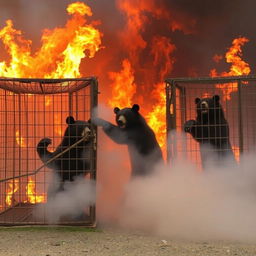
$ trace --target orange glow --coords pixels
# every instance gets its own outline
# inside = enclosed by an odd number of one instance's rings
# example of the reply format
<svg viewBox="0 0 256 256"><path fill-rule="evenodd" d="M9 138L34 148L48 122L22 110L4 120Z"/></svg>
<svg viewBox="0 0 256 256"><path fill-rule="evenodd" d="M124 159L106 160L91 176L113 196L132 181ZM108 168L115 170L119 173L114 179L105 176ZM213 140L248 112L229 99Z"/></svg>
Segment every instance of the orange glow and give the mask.
<svg viewBox="0 0 256 256"><path fill-rule="evenodd" d="M17 130L16 133L16 143L21 147L26 147L25 139L21 136L19 130Z"/></svg>
<svg viewBox="0 0 256 256"><path fill-rule="evenodd" d="M122 63L122 67L123 69L119 72L110 72L109 75L110 79L114 82L110 85L112 89L112 96L108 103L111 107L117 107L121 108L128 107L132 105L132 99L136 91L136 86L134 82L134 73L131 67L131 62L130 64L129 60L125 59Z"/></svg>
<svg viewBox="0 0 256 256"><path fill-rule="evenodd" d="M57 135L61 137L63 135L63 131L61 123L61 115L59 114L55 114L54 117L54 130Z"/></svg>
<svg viewBox="0 0 256 256"><path fill-rule="evenodd" d="M238 146L232 146L232 151L233 149L234 156L237 162L239 163L240 159L240 150Z"/></svg>
<svg viewBox="0 0 256 256"><path fill-rule="evenodd" d="M32 203L30 204L42 203L46 202L46 198L45 194L38 195L35 190L36 184L35 186L35 181L32 180L32 178L29 178L28 183L26 187L27 202Z"/></svg>
<svg viewBox="0 0 256 256"><path fill-rule="evenodd" d="M249 66L249 64L242 60L242 51L241 47L250 40L244 37L239 37L241 38L234 39L231 46L225 56L226 60L227 63L231 63L230 71L221 73L220 76L232 76L247 75L249 74L251 70ZM217 84L216 87L217 88L221 89L223 93L223 100L230 100L232 96L230 96L232 92L236 92L238 90L237 85L237 83L229 83L227 84ZM212 71L211 69L211 76L218 76L217 72L214 68Z"/></svg>
<svg viewBox="0 0 256 256"><path fill-rule="evenodd" d="M211 97L210 93L206 92L207 93L203 93L202 98L207 98Z"/></svg>
<svg viewBox="0 0 256 256"><path fill-rule="evenodd" d="M50 96L46 96L45 99L45 106L47 107L51 105L52 99Z"/></svg>
<svg viewBox="0 0 256 256"><path fill-rule="evenodd" d="M6 193L6 197L5 201L7 205L7 206L11 206L13 204L14 200L13 195L14 197L14 193L16 193L18 191L19 187L18 179L15 179L15 180L8 182L8 187Z"/></svg>
<svg viewBox="0 0 256 256"><path fill-rule="evenodd" d="M84 16L86 15L91 16L92 14L90 7L81 2L79 2L70 4L67 8L67 13L71 16L64 28L56 28L52 30L46 29L43 32L41 40L42 45L33 55L31 52L32 41L24 39L21 31L15 29L11 20L6 20L6 26L0 30L0 37L10 57L10 61L8 63L5 61L0 62L0 76L5 77L32 78L75 78L81 76L79 69L81 59L87 57L92 58L100 48L102 34L95 28L95 24L88 24Z"/></svg>

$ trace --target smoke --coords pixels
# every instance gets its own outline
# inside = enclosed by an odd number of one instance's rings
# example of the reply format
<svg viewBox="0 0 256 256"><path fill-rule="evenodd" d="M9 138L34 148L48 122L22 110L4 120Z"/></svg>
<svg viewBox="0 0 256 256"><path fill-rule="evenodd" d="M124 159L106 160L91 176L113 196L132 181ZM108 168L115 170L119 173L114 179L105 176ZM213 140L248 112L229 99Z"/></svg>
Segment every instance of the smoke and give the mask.
<svg viewBox="0 0 256 256"><path fill-rule="evenodd" d="M126 145L118 145L105 135L101 128L98 128L97 163L97 189L97 199L96 209L97 215L97 221L101 223L116 223L119 215L120 209L120 205L122 201L124 192L125 185L128 183L130 174L130 165L128 151ZM103 104L99 104L97 108L95 108L93 112L94 116L97 116L106 120L110 120L115 125L115 116L112 109Z"/></svg>
<svg viewBox="0 0 256 256"><path fill-rule="evenodd" d="M61 218L68 218L68 220L83 220L86 215L90 216L89 215L88 207L96 203L96 185L95 181L79 177L73 182L65 182L64 186L64 190L56 193L52 193L54 189L53 187L57 185L56 183L59 182L57 177L52 179L52 188L48 188L48 199L46 204L38 207L37 208L34 214L37 219L46 219L48 223L55 224L59 222Z"/></svg>
<svg viewBox="0 0 256 256"><path fill-rule="evenodd" d="M256 163L254 155L242 156L239 166L235 167L221 168L212 166L203 172L198 172L198 167L185 159L181 159L164 166L158 166L154 175L146 177L133 179L127 185L122 207L122 212L120 216L120 225L125 228L132 229L137 229L163 236L167 236L174 239L205 240L222 240L255 241L256 237L255 231L256 225L255 219L256 213L256 178L255 167Z"/></svg>

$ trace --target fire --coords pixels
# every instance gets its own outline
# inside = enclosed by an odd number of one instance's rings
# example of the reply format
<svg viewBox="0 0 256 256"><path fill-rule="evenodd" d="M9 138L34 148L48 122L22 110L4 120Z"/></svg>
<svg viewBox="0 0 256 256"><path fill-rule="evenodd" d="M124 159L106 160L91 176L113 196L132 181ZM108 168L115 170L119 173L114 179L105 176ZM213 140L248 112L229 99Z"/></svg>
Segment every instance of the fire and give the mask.
<svg viewBox="0 0 256 256"><path fill-rule="evenodd" d="M25 139L21 136L19 130L17 130L16 133L16 143L21 147L26 147Z"/></svg>
<svg viewBox="0 0 256 256"><path fill-rule="evenodd" d="M149 124L155 132L156 136L161 148L164 148L166 143L166 96L165 87L163 83L159 83L155 85L155 89L151 92L152 98L156 99L156 104L154 105L152 110L148 113L146 118ZM164 37L154 37L153 39L151 52L154 57L154 67L159 66L161 67L159 74L159 81L163 81L165 77L172 69L174 61L170 56L175 51L176 47L170 42L168 38Z"/></svg>
<svg viewBox="0 0 256 256"><path fill-rule="evenodd" d="M133 105L132 104L132 99L134 95L136 92L136 86L134 82L134 72L132 69L130 61L126 59L122 61L122 67L123 69L119 72L110 72L109 75L110 79L114 82L111 84L112 92L112 96L108 103L111 107L117 107L122 108Z"/></svg>
<svg viewBox="0 0 256 256"><path fill-rule="evenodd" d="M249 41L247 38L243 37L239 37L239 38L233 40L232 45L229 49L225 56L226 60L227 63L231 63L230 71L221 73L220 76L232 76L247 75L249 74L251 70L249 66L249 64L242 60L242 46ZM216 88L222 89L223 93L223 96L224 100L230 100L232 96L230 96L232 92L236 92L238 90L237 85L237 83L231 83L227 84L220 84L216 85ZM217 72L214 68L212 71L211 69L211 76L218 76Z"/></svg>
<svg viewBox="0 0 256 256"><path fill-rule="evenodd" d="M32 204L41 203L42 203L46 202L46 198L45 194L39 195L35 192L35 186L36 188L35 181L32 180L32 178L29 178L28 183L26 187L26 192L27 198L28 198L26 202L28 202Z"/></svg>
<svg viewBox="0 0 256 256"><path fill-rule="evenodd" d="M161 148L165 147L166 137L166 110L165 112L166 106L166 96L163 83L159 83L157 87L153 92L154 94L158 96L158 104L155 105L153 109L146 117L148 121L149 126L153 129L156 134L157 139Z"/></svg>
<svg viewBox="0 0 256 256"><path fill-rule="evenodd" d="M5 26L0 29L0 39L9 57L9 61L0 61L0 77L31 78L76 78L81 77L79 68L82 59L93 58L98 51L102 48L101 43L101 39L103 35L96 27L99 23L94 21L88 22L86 18L93 15L91 8L82 2L76 2L68 5L66 10L69 16L65 26L52 29L45 29L42 34L41 41L41 46L34 52L32 52L32 41L24 38L23 32L15 28L12 20L7 20ZM35 191L35 182L29 177L26 194L29 200L24 202L36 203L45 202L45 195L37 195ZM19 180L15 180L7 183L6 200L6 204L11 207L13 200L13 194L19 190ZM24 137L21 136L21 131L16 130L16 143L22 148L27 147L28 143L26 143ZM54 115L55 131L58 135L62 136L62 128L60 124L61 116ZM52 98L49 96L45 96L45 106L48 107L52 105ZM28 95L31 99L33 102L33 95Z"/></svg>
<svg viewBox="0 0 256 256"><path fill-rule="evenodd" d="M44 31L41 39L42 45L33 55L31 51L32 42L30 40L24 39L21 31L14 28L12 20L6 20L6 26L0 30L0 37L10 57L9 64L5 61L0 62L0 76L5 77L32 78L73 78L81 76L79 69L80 64L82 59L86 57L93 58L96 52L100 50L101 40L102 34L95 27L96 22L88 24L85 16L92 16L92 11L88 6L81 2L71 3L67 8L67 12L71 16L64 28L56 28L52 30L46 29Z"/></svg>
<svg viewBox="0 0 256 256"><path fill-rule="evenodd" d="M16 193L18 191L19 187L19 183L18 179L14 179L16 180L11 181L8 183L8 187L6 193L6 197L5 201L7 205L7 206L11 206L12 205L14 201L13 197L14 193Z"/></svg>

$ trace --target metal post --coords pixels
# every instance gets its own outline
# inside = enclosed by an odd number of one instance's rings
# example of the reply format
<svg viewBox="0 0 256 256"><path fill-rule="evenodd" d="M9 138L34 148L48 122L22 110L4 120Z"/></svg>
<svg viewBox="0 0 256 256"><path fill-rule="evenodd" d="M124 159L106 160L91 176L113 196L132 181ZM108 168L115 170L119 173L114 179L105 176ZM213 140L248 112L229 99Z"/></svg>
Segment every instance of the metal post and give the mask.
<svg viewBox="0 0 256 256"><path fill-rule="evenodd" d="M239 149L240 155L244 152L244 148L243 135L243 124L242 109L242 105L241 84L241 80L239 80L237 81L238 89L238 121L239 137Z"/></svg>

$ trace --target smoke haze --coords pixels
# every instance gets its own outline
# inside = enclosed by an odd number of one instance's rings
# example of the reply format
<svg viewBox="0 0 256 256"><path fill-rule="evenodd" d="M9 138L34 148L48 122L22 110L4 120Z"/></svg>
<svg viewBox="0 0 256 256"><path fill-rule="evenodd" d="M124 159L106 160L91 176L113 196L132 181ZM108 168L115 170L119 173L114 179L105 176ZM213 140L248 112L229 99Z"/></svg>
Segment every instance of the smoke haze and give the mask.
<svg viewBox="0 0 256 256"><path fill-rule="evenodd" d="M48 223L56 224L60 221L61 217L67 217L75 220L81 218L85 214L89 215L88 208L86 214L85 209L91 205L95 204L96 200L96 186L95 181L79 177L73 182L65 182L64 187L64 191L59 192L50 197L48 194L48 199L46 204L38 207L34 213L37 219L38 218L46 219ZM59 182L56 176L52 181L54 187L54 183ZM51 191L47 190L51 195Z"/></svg>
<svg viewBox="0 0 256 256"><path fill-rule="evenodd" d="M170 164L173 167L159 166L154 176L132 180L127 187L124 204L120 221L121 225L129 229L139 229L144 231L177 239L202 240L222 240L255 241L256 237L255 232L256 224L255 220L256 212L256 191L255 156L243 156L239 168L218 168L218 170L211 168L203 172L199 172L197 167L184 159Z"/></svg>

